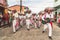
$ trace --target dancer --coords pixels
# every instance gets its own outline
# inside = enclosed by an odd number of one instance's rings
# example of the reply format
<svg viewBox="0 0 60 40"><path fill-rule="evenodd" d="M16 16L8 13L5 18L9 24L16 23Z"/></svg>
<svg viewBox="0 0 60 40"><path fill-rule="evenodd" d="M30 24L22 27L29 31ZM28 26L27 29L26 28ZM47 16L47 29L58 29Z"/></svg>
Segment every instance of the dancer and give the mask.
<svg viewBox="0 0 60 40"><path fill-rule="evenodd" d="M41 21L42 23L42 13L41 11L38 15L38 27L39 29L42 24Z"/></svg>
<svg viewBox="0 0 60 40"><path fill-rule="evenodd" d="M42 19L44 22L44 27L43 34L48 27L49 33L48 37L51 39L52 39L51 35L52 37L52 28L50 23L51 19L50 15L50 11L48 10L47 12L46 10L42 18Z"/></svg>
<svg viewBox="0 0 60 40"><path fill-rule="evenodd" d="M57 21L59 28L60 26L60 14L59 12Z"/></svg>
<svg viewBox="0 0 60 40"><path fill-rule="evenodd" d="M16 10L13 10L13 32L17 32L15 31L17 30L19 26L18 19L18 14Z"/></svg>
<svg viewBox="0 0 60 40"><path fill-rule="evenodd" d="M37 18L36 13L33 13L32 16L32 24L33 24L36 29L37 27Z"/></svg>
<svg viewBox="0 0 60 40"><path fill-rule="evenodd" d="M31 20L30 22L31 16L31 11L28 11L30 12L26 13L26 23L27 29L29 32L30 28Z"/></svg>

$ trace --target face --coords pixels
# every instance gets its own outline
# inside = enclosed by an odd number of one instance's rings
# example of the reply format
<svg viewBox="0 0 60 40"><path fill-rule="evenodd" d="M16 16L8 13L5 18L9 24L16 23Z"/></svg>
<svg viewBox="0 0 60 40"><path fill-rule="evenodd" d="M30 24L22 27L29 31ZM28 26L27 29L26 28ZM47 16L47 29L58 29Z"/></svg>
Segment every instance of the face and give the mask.
<svg viewBox="0 0 60 40"><path fill-rule="evenodd" d="M48 14L52 13L50 12L52 11L48 10Z"/></svg>
<svg viewBox="0 0 60 40"><path fill-rule="evenodd" d="M30 14L29 12L28 14Z"/></svg>

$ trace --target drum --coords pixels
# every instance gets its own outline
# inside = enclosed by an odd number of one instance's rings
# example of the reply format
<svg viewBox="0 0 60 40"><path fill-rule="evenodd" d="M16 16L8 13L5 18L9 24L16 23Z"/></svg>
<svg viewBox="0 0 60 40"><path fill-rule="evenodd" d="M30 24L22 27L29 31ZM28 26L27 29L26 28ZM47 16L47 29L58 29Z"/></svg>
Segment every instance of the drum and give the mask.
<svg viewBox="0 0 60 40"><path fill-rule="evenodd" d="M42 24L46 24L47 23L43 20L42 19Z"/></svg>
<svg viewBox="0 0 60 40"><path fill-rule="evenodd" d="M43 24L50 23L50 19L48 18L44 19L46 20L46 23L43 19L42 22Z"/></svg>
<svg viewBox="0 0 60 40"><path fill-rule="evenodd" d="M46 23L50 23L50 19L48 18L44 19L48 22Z"/></svg>

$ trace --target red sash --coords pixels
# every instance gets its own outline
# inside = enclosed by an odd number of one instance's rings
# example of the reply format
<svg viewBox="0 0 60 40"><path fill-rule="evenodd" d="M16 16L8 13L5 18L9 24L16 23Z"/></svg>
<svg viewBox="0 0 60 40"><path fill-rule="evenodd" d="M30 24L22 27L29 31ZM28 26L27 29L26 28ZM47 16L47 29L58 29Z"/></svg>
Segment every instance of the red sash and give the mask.
<svg viewBox="0 0 60 40"><path fill-rule="evenodd" d="M50 23L53 30L53 25L51 21Z"/></svg>
<svg viewBox="0 0 60 40"><path fill-rule="evenodd" d="M15 27L18 27L19 26L19 22L17 20L16 23Z"/></svg>

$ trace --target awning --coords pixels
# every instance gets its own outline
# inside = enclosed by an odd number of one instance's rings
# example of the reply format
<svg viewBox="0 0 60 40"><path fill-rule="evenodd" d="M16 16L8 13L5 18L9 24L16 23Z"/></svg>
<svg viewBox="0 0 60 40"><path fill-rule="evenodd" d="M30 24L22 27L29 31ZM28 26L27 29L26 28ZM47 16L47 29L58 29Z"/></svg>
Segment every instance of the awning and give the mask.
<svg viewBox="0 0 60 40"><path fill-rule="evenodd" d="M8 7L0 3L0 6L6 8Z"/></svg>
<svg viewBox="0 0 60 40"><path fill-rule="evenodd" d="M55 8L55 10L56 10L60 8L60 5L57 6L53 8Z"/></svg>

